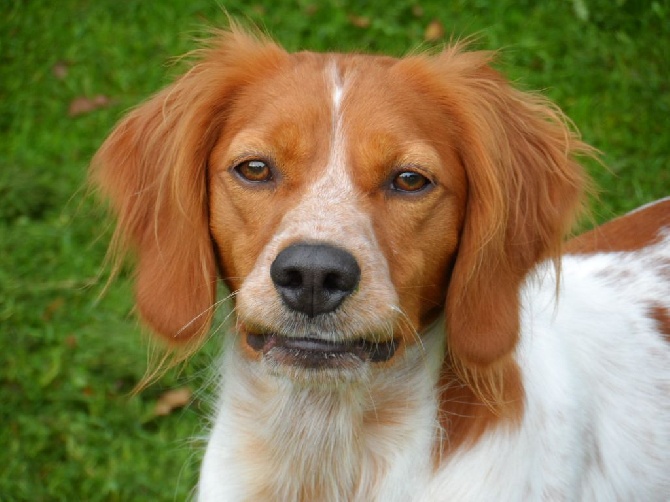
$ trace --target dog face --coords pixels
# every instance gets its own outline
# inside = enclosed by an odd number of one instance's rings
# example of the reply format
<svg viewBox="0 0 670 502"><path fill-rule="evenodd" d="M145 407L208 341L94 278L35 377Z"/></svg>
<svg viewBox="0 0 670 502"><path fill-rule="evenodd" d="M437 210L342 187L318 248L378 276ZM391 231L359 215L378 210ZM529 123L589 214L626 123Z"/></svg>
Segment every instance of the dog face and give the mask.
<svg viewBox="0 0 670 502"><path fill-rule="evenodd" d="M289 54L274 44L235 30L221 35L190 72L126 117L105 143L94 160L94 180L106 193L119 217L116 242L137 251L137 301L143 317L154 330L171 341L200 339L209 327L218 271L234 295L241 356L298 379L320 373L353 374L360 368L393 365L408 347L421 343L421 332L444 311L451 361L467 376L498 372L514 348L518 333L518 289L523 278L538 261L557 255L562 237L571 223L583 188L583 172L571 156L589 151L566 127L560 112L540 98L514 90L488 64L490 55L451 48L438 55L397 59L373 56L303 53Z"/></svg>
<svg viewBox="0 0 670 502"><path fill-rule="evenodd" d="M282 364L324 368L349 368L371 359L382 363L419 339L417 332L433 319L444 302L448 273L462 223L466 189L465 173L455 152L429 124L449 119L422 103L420 94L410 88L405 74L392 72L390 60L360 56L344 57L302 54L288 60L286 66L248 90L230 110L229 121L240 126L223 130L209 159L210 225L222 265L223 274L235 292L239 330L248 337L246 346L249 357L265 357ZM353 274L349 284L337 285Z"/></svg>

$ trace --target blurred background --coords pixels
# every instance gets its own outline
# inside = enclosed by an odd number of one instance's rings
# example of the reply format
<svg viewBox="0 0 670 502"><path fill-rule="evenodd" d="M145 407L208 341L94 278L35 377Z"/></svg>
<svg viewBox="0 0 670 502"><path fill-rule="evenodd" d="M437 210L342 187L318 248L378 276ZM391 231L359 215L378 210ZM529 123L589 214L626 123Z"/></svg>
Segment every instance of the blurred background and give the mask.
<svg viewBox="0 0 670 502"><path fill-rule="evenodd" d="M214 335L199 355L168 373L138 395L130 393L145 372L151 350L133 315L131 284L126 270L101 297L108 275L102 264L112 224L86 191L86 171L90 158L120 116L185 70L174 58L197 47L197 40L207 36L208 28L226 25L226 11L234 17L259 26L291 50L353 50L401 55L415 48L438 46L452 39L476 35L478 48L503 49L498 65L520 88L540 90L560 105L582 132L585 140L602 151L605 166L587 165L600 189L600 200L592 206L599 222L670 192L670 1L603 0L399 0L389 1L335 0L327 4L311 0L280 1L170 0L159 2L120 0L5 1L0 13L0 501L83 500L186 500L196 482L211 393L212 365L219 351L221 332Z"/></svg>

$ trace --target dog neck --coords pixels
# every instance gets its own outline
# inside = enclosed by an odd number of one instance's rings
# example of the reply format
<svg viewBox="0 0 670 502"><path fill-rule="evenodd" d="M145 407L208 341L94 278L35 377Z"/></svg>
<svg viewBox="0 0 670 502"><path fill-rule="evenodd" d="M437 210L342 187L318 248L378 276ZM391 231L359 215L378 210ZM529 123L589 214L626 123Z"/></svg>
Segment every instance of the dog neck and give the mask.
<svg viewBox="0 0 670 502"><path fill-rule="evenodd" d="M228 472L220 474L239 488L242 498L254 500L368 500L387 491L408 490L397 480L406 479L409 474L418 479L431 470L430 451L438 433L436 385L444 352L443 327L437 323L422 336L421 341L398 356L399 360L382 367L371 367L356 381L328 385L321 380L311 384L269 374L259 363L242 359L235 345L226 350L221 401L205 462L213 462Z"/></svg>

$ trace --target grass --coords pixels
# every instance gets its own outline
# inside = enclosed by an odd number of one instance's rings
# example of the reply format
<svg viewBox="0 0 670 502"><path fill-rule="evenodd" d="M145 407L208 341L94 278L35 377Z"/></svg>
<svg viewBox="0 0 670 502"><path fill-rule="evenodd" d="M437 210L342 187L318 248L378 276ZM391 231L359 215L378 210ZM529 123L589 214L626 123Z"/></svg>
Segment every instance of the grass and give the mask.
<svg viewBox="0 0 670 502"><path fill-rule="evenodd" d="M197 438L209 409L207 369L218 350L217 337L180 371L172 371L137 396L130 393L145 371L147 348L133 315L131 286L126 273L99 299L106 277L101 269L110 225L84 190L87 163L116 120L128 109L164 85L181 70L170 59L193 48L208 26L222 26L227 18L215 0L174 0L170 2L63 0L5 1L0 18L0 328L3 349L0 354L0 499L13 501L72 500L185 500L195 484L201 449ZM479 35L480 48L504 48L500 67L524 88L542 90L559 104L581 129L586 140L601 150L609 170L589 165L602 193L595 215L601 220L670 193L670 106L669 69L670 5L667 1L586 0L535 2L529 0L373 1L338 0L325 7L312 0L282 2L259 0L249 6L238 0L222 4L233 15L260 25L290 49L355 50L401 54L422 44L425 27L436 18L449 36ZM160 417L154 413L154 406L165 390L183 387L199 390L189 407ZM103 107L71 117L70 106L78 98L103 97Z"/></svg>

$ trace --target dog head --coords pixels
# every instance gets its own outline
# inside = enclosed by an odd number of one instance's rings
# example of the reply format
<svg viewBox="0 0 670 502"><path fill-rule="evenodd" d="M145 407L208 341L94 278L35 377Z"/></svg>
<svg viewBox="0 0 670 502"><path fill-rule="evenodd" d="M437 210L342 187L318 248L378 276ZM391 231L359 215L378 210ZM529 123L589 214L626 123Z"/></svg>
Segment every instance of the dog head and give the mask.
<svg viewBox="0 0 670 502"><path fill-rule="evenodd" d="M576 214L585 181L583 171L572 157L589 151L566 126L562 113L541 97L515 90L489 65L492 55L452 46L435 55L419 55L398 59L381 56L303 53L290 54L271 42L236 29L219 35L189 72L125 117L95 155L92 174L118 216L116 243L137 253L136 298L141 316L153 330L173 344L202 339L210 325L219 275L233 293L242 356L298 378L319 372L355 375L356 368L392 365L408 348L421 343L421 333L444 312L449 360L467 381L486 374L494 382L515 348L519 329L519 290L522 280L540 260L558 257L561 241Z"/></svg>

